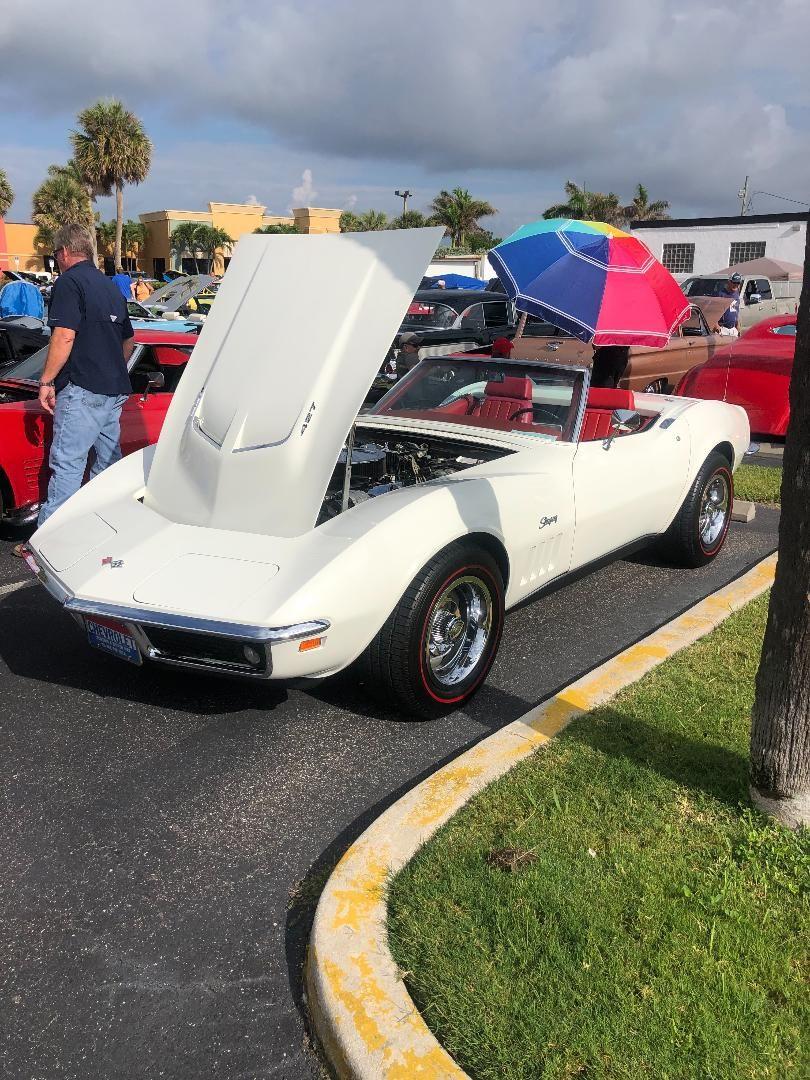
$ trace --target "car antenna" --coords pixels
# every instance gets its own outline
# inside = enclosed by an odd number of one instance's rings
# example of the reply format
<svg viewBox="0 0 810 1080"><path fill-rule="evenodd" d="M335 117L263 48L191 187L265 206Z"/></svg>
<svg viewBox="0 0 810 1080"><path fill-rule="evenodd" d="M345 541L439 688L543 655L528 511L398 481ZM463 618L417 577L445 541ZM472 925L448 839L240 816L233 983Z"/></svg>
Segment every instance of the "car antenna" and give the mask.
<svg viewBox="0 0 810 1080"><path fill-rule="evenodd" d="M345 467L341 509L341 514L348 509L351 481L352 463L353 451L355 440L356 426L353 422L346 441L346 463Z"/></svg>

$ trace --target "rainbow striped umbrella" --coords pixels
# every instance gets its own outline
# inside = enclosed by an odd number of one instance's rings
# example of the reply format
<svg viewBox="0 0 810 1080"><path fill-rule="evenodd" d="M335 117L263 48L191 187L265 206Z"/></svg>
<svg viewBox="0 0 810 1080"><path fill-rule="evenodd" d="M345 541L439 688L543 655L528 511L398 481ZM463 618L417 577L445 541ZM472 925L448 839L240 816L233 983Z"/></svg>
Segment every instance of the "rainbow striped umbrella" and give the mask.
<svg viewBox="0 0 810 1080"><path fill-rule="evenodd" d="M518 310L541 318L580 339L598 345L641 345L663 349L675 329L689 317L690 305L674 278L637 238L606 223L558 218L539 221L523 226L489 252L490 261Z"/></svg>

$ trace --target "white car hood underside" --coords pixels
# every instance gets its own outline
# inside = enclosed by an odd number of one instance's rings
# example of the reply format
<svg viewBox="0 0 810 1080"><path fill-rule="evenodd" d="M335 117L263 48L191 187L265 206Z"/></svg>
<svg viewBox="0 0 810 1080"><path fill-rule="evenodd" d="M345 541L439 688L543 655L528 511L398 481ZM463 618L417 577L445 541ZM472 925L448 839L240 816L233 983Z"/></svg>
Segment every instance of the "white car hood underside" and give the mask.
<svg viewBox="0 0 810 1080"><path fill-rule="evenodd" d="M241 239L168 412L148 480L145 503L170 520L186 524L289 536L299 535L314 526L329 479L344 440L441 237L439 228L338 235L251 235Z"/></svg>

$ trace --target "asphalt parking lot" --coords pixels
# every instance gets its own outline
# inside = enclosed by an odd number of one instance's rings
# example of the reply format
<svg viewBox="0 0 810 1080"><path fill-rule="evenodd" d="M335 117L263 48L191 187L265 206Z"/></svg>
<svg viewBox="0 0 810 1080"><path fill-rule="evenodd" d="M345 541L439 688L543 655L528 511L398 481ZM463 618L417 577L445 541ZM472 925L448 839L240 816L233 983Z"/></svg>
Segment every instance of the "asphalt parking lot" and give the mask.
<svg viewBox="0 0 810 1080"><path fill-rule="evenodd" d="M320 1075L302 1019L300 971L312 903L329 868L366 824L399 794L436 767L749 568L777 546L778 511L759 508L752 524L733 524L726 547L713 565L698 571L675 571L644 555L606 567L510 614L497 665L469 709L431 723L411 723L389 713L350 675L308 692L191 677L149 666L139 670L91 651L76 626L36 584L16 587L29 577L22 563L10 557L11 534L0 537L0 713L5 836L0 855L0 1005L5 1017L0 1074L18 1080L138 1078L311 1078Z"/></svg>

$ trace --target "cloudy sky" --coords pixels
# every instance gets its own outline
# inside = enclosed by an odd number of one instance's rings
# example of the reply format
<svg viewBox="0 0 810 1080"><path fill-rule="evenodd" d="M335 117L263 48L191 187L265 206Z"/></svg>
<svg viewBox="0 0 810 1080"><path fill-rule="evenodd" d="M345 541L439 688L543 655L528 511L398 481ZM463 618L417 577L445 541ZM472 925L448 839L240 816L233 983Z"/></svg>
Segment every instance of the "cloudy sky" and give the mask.
<svg viewBox="0 0 810 1080"><path fill-rule="evenodd" d="M125 215L163 208L204 209L209 201L258 201L277 214L299 205L399 211L394 188L410 188L415 208L425 208L439 188L461 186L499 207L491 226L502 236L560 199L566 178L596 190L614 190L627 202L639 180L658 198L669 198L674 215L738 213L737 193L747 173L753 190L810 201L810 3L806 0L609 0L451 0L395 4L380 0L262 0L196 0L189 4L112 4L89 0L3 0L0 24L0 103L5 121L0 129L0 162L18 195L8 220L30 221L30 196L51 163L69 158L68 134L78 111L100 97L119 97L142 119L155 147L148 181L125 194ZM753 212L802 209L764 194L754 194ZM112 200L100 200L102 216L112 217Z"/></svg>

